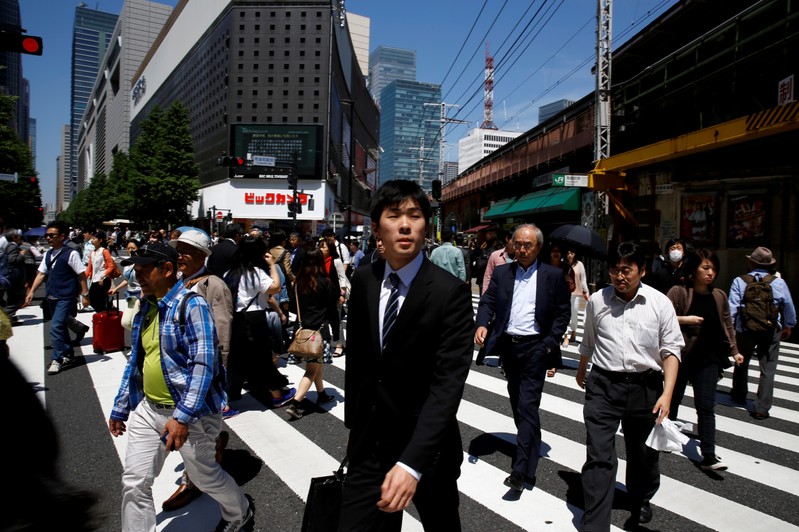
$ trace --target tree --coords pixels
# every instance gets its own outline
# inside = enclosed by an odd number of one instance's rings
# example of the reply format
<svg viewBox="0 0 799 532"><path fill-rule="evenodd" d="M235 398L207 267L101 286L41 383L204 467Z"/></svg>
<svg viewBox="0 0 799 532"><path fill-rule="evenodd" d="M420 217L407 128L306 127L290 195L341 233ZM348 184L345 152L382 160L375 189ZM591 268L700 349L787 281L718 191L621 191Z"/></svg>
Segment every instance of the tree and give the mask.
<svg viewBox="0 0 799 532"><path fill-rule="evenodd" d="M199 168L194 159L193 143L190 132L187 108L175 101L165 112L156 106L141 124L141 132L132 148L128 167L125 173L133 200L130 209L130 217L137 223L153 222L175 224L185 223L188 218L188 206L197 199L199 186Z"/></svg>
<svg viewBox="0 0 799 532"><path fill-rule="evenodd" d="M12 122L15 116L16 97L0 93L0 173L9 174L18 174L19 178L17 182L5 181L0 181L0 215L4 220L7 227L32 227L41 225L43 216L42 211L41 192L38 181L37 175L32 166L32 155L29 148L8 124Z"/></svg>

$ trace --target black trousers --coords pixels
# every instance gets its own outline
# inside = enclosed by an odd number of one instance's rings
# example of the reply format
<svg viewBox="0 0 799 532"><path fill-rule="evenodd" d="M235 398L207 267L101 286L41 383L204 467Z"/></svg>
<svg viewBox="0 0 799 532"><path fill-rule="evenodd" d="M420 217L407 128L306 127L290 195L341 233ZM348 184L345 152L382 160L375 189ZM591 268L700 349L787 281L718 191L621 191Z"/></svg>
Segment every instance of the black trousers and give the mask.
<svg viewBox="0 0 799 532"><path fill-rule="evenodd" d="M403 512L386 513L377 508L377 504L381 496L381 486L387 473L395 464L395 460L381 460L373 454L366 459L358 462L350 462L344 489L338 532L399 532L402 527ZM419 514L425 531L434 532L444 531L451 532L459 532L461 528L458 510L459 502L459 494L457 486L457 473L445 475L435 472L423 475L417 486L413 502Z"/></svg>
<svg viewBox="0 0 799 532"><path fill-rule="evenodd" d="M501 354L502 365L507 381L507 387L517 430L517 447L512 470L534 480L539 459L541 443L541 427L539 410L547 369L547 357L546 346L539 335L523 339L517 337L517 342L510 335L502 334L496 348Z"/></svg>
<svg viewBox="0 0 799 532"><path fill-rule="evenodd" d="M607 531L610 527L618 461L615 448L615 437L620 421L623 429L627 456L626 483L628 497L632 511L636 514L644 502L648 502L659 489L660 477L658 462L659 453L645 445L645 440L657 420L651 411L663 390L663 378L660 372L652 371L645 374L620 374L605 371L595 366L586 380L584 414L587 437L586 448L586 461L582 469L582 483L584 495L584 512L580 524L580 531Z"/></svg>

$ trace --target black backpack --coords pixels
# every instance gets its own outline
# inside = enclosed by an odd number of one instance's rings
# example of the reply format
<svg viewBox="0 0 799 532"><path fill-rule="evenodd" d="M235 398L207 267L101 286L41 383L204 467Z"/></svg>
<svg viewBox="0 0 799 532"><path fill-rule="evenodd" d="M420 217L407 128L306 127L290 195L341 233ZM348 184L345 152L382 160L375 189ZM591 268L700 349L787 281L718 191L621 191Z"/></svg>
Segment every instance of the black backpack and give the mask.
<svg viewBox="0 0 799 532"><path fill-rule="evenodd" d="M772 332L776 329L778 322L779 309L774 300L771 283L777 278L773 275L766 275L761 278L756 278L748 274L740 277L746 284L740 306L739 314L743 330L747 332Z"/></svg>

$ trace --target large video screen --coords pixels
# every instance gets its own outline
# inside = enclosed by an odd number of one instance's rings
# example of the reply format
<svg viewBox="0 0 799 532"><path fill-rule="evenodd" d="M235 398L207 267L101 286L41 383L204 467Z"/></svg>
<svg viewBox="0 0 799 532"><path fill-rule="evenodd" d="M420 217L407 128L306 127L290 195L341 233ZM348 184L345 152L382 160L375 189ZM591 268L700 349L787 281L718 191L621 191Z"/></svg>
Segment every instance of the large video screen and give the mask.
<svg viewBox="0 0 799 532"><path fill-rule="evenodd" d="M252 125L236 124L231 127L233 155L240 156L259 156L274 157L277 166L287 166L292 163L293 155L297 154L297 171L299 179L323 179L322 166L322 125Z"/></svg>

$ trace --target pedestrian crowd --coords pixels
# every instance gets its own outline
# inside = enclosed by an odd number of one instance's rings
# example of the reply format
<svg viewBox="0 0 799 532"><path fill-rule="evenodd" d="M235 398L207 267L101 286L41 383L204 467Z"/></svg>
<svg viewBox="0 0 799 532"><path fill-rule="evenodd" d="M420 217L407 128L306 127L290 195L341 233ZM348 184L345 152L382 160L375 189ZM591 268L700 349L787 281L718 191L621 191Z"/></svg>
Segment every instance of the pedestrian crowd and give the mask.
<svg viewBox="0 0 799 532"><path fill-rule="evenodd" d="M205 492L220 504L222 519L217 530L238 530L252 522L254 505L220 464L229 438L222 421L238 414L244 390L294 421L342 396L323 387L324 364L347 354L345 381L348 473L343 492L339 530L401 530L402 511L413 501L425 530L460 530L457 483L463 450L456 414L477 345L477 364L496 356L505 378L516 430L516 448L505 484L514 493L534 488L542 443L540 405L546 380L561 369L563 348L578 347L577 383L585 392L586 459L581 472L584 503L579 530L609 530L618 462L615 439L621 425L626 453L626 486L633 527L653 519L651 500L660 486L659 450L646 444L652 432L675 422L688 384L693 385L702 471L724 471L727 467L715 450L716 387L724 371L734 366L731 400L747 406L749 360L758 358L760 376L751 414L756 421L769 418L780 345L796 326L796 309L770 249L760 246L747 255L748 266L726 291L716 285L721 263L715 252L678 239L667 241L662 254L650 262L641 244L617 242L606 255L607 282L590 294L584 256L597 258L602 251L564 240L548 240L535 224L521 224L511 231L487 230L478 241L444 228L436 245L429 237L430 200L413 181L388 181L376 192L370 212L374 233L367 243L339 240L331 229L312 239L295 232L228 224L218 238L192 226L151 232L71 230L60 221L49 224L45 235L50 247L45 253L22 248L21 235L13 228L0 239L0 288L5 290L3 350L16 310L31 303L35 290L44 283L53 352L48 374L58 374L74 360L74 351L89 329L75 318L78 299L99 314L114 308L108 297L122 291L133 345L108 424L112 436L128 435L127 451L122 478L123 530L155 530L156 512L151 487L169 451L179 452L185 465L181 486L161 506L166 511L177 511ZM299 327L320 333L320 350L311 357L296 358L289 348ZM280 371L280 357L306 368L295 388ZM472 279L480 299L475 317L472 307ZM34 275L25 259L42 254ZM122 245L128 253L118 268L114 259ZM578 339L579 314L584 314L583 333Z"/></svg>

